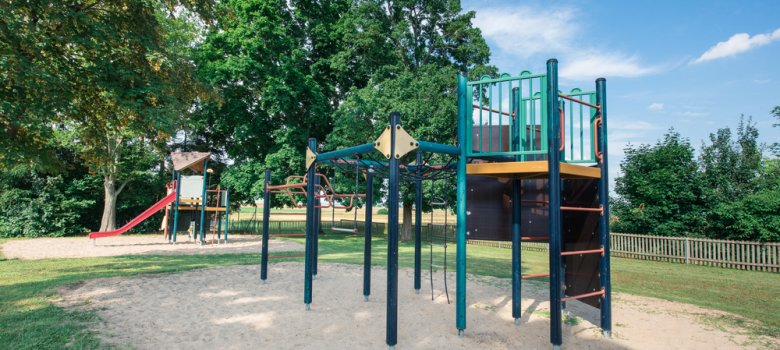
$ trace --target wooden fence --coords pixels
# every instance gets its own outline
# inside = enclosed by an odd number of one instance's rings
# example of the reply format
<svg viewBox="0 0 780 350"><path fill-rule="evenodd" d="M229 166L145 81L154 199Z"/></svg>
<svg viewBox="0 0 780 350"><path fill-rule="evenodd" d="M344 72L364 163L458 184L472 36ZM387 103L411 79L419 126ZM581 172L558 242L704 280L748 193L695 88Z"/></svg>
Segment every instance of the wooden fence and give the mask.
<svg viewBox="0 0 780 350"><path fill-rule="evenodd" d="M611 238L612 256L646 260L664 261L758 271L780 272L780 243L719 240L697 238L652 236L644 235L612 233Z"/></svg>
<svg viewBox="0 0 780 350"><path fill-rule="evenodd" d="M774 243L704 239L700 238L653 236L647 235L611 233L611 254L615 257L711 266L757 271L780 272L780 243ZM433 244L441 244L446 240L450 244L455 244L455 225L448 225L445 233L444 225L427 223L422 230L422 240L428 242L433 234ZM280 233L303 233L305 229L305 221L291 220L287 221L272 221L269 227L271 234ZM259 234L262 229L262 220L242 220L230 222L230 232ZM482 246L511 249L512 242L467 240L468 244ZM521 249L527 251L547 252L547 242L523 242ZM372 232L377 237L386 235L386 223L372 223ZM335 222L336 227L353 228L353 221L343 219ZM321 226L323 230L329 230L333 225L332 221L323 220ZM366 223L359 220L357 224L359 232L363 232Z"/></svg>

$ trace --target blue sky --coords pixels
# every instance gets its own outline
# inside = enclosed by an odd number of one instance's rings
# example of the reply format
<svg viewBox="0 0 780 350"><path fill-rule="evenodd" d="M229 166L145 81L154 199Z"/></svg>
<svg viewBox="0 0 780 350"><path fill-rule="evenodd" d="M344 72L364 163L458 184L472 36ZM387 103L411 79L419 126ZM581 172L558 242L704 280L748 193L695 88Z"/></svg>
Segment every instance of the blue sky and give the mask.
<svg viewBox="0 0 780 350"><path fill-rule="evenodd" d="M614 179L626 144L656 143L671 126L689 139L697 150L710 133L727 126L736 128L741 114L752 117L760 132L760 141L770 143L780 140L780 128L772 128L771 108L780 104L780 13L780 1L507 1L471 1L462 2L464 9L477 11L475 24L481 29L491 48L491 63L501 71L515 75L524 70L543 73L547 58L558 58L561 90L566 91L574 87L592 90L597 77L607 78L611 173Z"/></svg>

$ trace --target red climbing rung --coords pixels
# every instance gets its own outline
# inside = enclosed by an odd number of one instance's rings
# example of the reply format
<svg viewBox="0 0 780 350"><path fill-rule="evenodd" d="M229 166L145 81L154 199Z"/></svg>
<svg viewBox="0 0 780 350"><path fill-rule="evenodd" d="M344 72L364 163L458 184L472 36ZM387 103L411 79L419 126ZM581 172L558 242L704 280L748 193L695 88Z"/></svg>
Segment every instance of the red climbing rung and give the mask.
<svg viewBox="0 0 780 350"><path fill-rule="evenodd" d="M564 99L587 106L593 108L597 110L601 110L601 106L599 105L589 103L566 95L560 94L559 93L558 97Z"/></svg>
<svg viewBox="0 0 780 350"><path fill-rule="evenodd" d="M522 238L521 236L521 241L547 241L549 237L545 236L523 236Z"/></svg>
<svg viewBox="0 0 780 350"><path fill-rule="evenodd" d="M562 206L561 205L560 210L575 211L597 212L601 213L603 210L602 206L598 208L580 207L576 207Z"/></svg>
<svg viewBox="0 0 780 350"><path fill-rule="evenodd" d="M548 277L551 275L548 273L546 274L534 274L521 276L523 280L524 279L539 278L544 277Z"/></svg>
<svg viewBox="0 0 780 350"><path fill-rule="evenodd" d="M562 303L563 302L573 300L596 296L603 296L605 293L604 289L603 289L599 291L572 296L561 298Z"/></svg>
<svg viewBox="0 0 780 350"><path fill-rule="evenodd" d="M603 246L602 248L590 250L570 251L565 252L561 252L561 256L577 255L584 254L594 254L598 253L599 254L603 254L604 251Z"/></svg>

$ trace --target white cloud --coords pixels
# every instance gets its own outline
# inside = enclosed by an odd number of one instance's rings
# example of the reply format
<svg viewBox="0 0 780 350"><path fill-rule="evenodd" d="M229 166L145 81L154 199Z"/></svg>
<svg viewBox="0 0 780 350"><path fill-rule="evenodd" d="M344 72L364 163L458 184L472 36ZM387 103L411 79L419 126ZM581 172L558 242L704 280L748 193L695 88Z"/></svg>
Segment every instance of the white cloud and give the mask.
<svg viewBox="0 0 780 350"><path fill-rule="evenodd" d="M768 44L776 40L780 40L780 27L773 32L769 33L759 34L752 36L746 33L741 33L735 34L725 41L720 42L710 48L698 58L691 63L695 64L704 62L733 56Z"/></svg>
<svg viewBox="0 0 780 350"><path fill-rule="evenodd" d="M656 103L651 103L647 108L652 111L659 111L663 110L665 106L664 105L663 103L655 102Z"/></svg>
<svg viewBox="0 0 780 350"><path fill-rule="evenodd" d="M563 64L559 74L562 78L574 80L586 80L595 79L599 77L636 77L654 73L658 70L658 68L645 66L639 63L639 59L635 56L627 56L621 53L613 52L604 52L593 50L592 51L576 53L572 59L567 61Z"/></svg>
<svg viewBox="0 0 780 350"><path fill-rule="evenodd" d="M563 8L553 9L543 9L520 6L522 7L482 8L476 9L475 25L480 28L484 37L491 41L503 51L514 56L528 57L534 54L565 51L571 42L573 34L577 32L577 27L574 20L574 12L570 9Z"/></svg>
<svg viewBox="0 0 780 350"><path fill-rule="evenodd" d="M471 8L476 13L474 22L494 50L493 57L510 57L514 60L543 55L548 58L557 56L562 61L560 75L563 79L576 80L590 80L600 77L635 77L653 73L659 70L658 67L649 67L641 64L638 57L611 50L595 49L583 28L583 16L576 16L580 10L574 7L549 7L520 5L491 7L483 6Z"/></svg>

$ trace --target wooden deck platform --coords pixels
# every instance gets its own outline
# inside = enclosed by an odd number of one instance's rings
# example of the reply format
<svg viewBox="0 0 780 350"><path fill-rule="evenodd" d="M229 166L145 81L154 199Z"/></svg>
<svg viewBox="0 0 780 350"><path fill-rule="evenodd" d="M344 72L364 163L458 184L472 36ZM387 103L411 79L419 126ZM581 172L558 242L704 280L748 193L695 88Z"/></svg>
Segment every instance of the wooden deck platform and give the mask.
<svg viewBox="0 0 780 350"><path fill-rule="evenodd" d="M533 179L546 179L548 176L548 161L503 162L479 163L467 164L467 174L504 178ZM562 162L560 165L561 178L568 179L596 179L600 178L601 173L599 168L572 164Z"/></svg>

